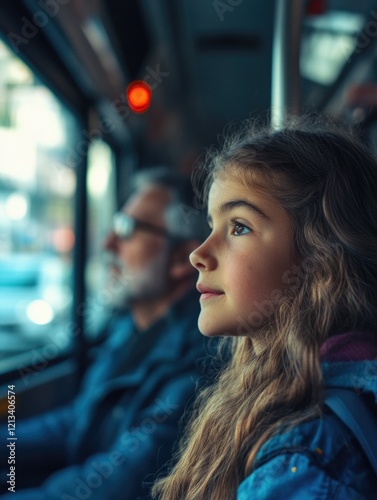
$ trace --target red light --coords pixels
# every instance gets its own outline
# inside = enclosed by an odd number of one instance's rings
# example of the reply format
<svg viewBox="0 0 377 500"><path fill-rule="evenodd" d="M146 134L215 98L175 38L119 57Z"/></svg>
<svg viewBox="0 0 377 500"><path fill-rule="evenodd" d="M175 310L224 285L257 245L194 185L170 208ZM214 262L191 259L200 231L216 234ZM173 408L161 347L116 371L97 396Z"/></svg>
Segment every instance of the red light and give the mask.
<svg viewBox="0 0 377 500"><path fill-rule="evenodd" d="M149 108L151 100L151 89L149 85L145 82L141 80L137 80L129 84L126 91L127 99L129 107L136 113L143 113Z"/></svg>
<svg viewBox="0 0 377 500"><path fill-rule="evenodd" d="M320 15L325 13L326 11L326 0L310 0L306 8L306 14L309 15Z"/></svg>

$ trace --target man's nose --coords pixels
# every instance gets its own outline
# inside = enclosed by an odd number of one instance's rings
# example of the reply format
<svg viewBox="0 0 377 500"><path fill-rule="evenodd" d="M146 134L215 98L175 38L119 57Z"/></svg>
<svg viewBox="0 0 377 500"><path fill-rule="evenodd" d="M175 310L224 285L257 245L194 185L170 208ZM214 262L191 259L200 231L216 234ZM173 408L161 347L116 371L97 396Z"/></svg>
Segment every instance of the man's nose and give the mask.
<svg viewBox="0 0 377 500"><path fill-rule="evenodd" d="M116 252L118 244L118 238L114 232L115 231L110 231L105 238L103 245L104 249L108 251Z"/></svg>

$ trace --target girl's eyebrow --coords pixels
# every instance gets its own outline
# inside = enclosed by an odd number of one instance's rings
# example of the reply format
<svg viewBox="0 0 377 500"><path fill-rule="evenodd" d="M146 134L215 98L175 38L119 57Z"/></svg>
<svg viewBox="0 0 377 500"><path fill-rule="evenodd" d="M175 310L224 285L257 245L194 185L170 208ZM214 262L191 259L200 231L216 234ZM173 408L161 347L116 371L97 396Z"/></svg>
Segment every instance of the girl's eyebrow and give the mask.
<svg viewBox="0 0 377 500"><path fill-rule="evenodd" d="M231 200L222 204L219 208L218 212L221 216L229 212L233 209L238 207L245 208L251 212L255 215L257 215L271 222L271 218L264 213L257 205L248 201L241 199ZM210 214L207 214L207 222L210 223L212 222L212 218Z"/></svg>
<svg viewBox="0 0 377 500"><path fill-rule="evenodd" d="M219 213L222 215L228 212L237 207L245 208L250 211L254 214L258 215L269 221L271 220L258 206L251 202L241 199L237 199L235 200L231 200L227 202L222 204L219 209Z"/></svg>

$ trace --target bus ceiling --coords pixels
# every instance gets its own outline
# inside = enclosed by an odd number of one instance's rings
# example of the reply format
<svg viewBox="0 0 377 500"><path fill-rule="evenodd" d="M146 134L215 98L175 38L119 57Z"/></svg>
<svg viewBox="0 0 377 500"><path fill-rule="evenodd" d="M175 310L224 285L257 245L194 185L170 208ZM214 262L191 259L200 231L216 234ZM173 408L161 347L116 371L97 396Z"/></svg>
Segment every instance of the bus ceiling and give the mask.
<svg viewBox="0 0 377 500"><path fill-rule="evenodd" d="M285 0L267 0L263 2L239 0L130 0L126 2L118 0L3 0L0 7L0 30L5 41L39 73L53 90L80 116L85 117L92 107L104 118L112 117L114 140L120 148L126 147L131 136L136 147L140 163L167 162L188 170L192 160L205 146L214 141L228 122L252 116L268 119L271 107L284 106L294 111L320 109L341 115L343 109L342 95L346 86L368 76L373 70L368 62L375 52L376 36L363 32L370 22L377 22L373 1L327 0L289 2ZM126 97L126 87L135 79L145 80L152 89L152 104L146 113L136 114L129 109ZM282 37L287 35L288 24L296 41L291 45ZM285 27L285 35L279 29L279 19L284 11Z"/></svg>

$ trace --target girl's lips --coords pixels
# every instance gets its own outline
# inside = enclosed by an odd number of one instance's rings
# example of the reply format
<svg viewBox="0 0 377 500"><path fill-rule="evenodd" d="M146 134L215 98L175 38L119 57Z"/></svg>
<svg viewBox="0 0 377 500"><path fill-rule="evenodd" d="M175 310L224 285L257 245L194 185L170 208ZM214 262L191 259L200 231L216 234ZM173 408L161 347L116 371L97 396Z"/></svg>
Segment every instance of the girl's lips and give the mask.
<svg viewBox="0 0 377 500"><path fill-rule="evenodd" d="M221 290L217 290L203 285L201 284L197 284L197 289L201 294L200 300L205 300L210 298L219 297L219 296L225 294Z"/></svg>

